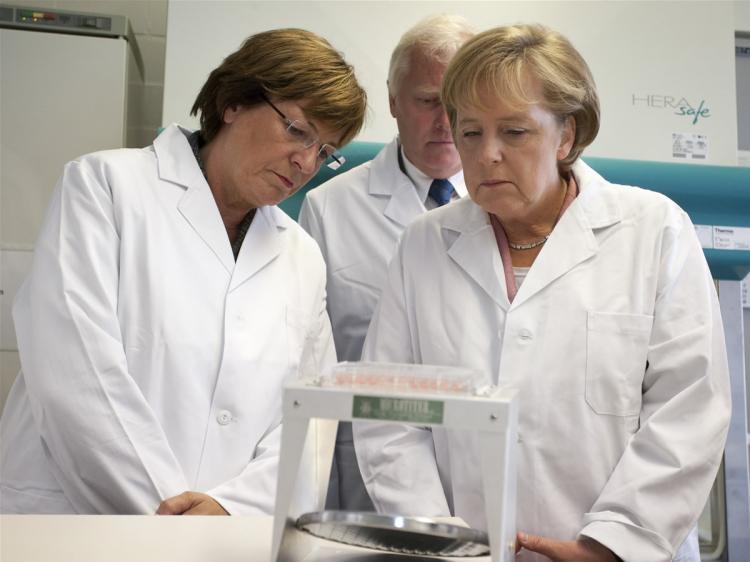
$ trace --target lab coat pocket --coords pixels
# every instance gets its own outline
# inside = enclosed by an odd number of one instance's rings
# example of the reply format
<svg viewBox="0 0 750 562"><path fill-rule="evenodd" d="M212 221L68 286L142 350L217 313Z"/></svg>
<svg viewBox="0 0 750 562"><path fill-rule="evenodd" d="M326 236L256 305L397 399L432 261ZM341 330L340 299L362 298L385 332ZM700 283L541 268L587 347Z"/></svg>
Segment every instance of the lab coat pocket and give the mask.
<svg viewBox="0 0 750 562"><path fill-rule="evenodd" d="M611 313L589 311L587 321L587 354L585 388L586 401L596 414L622 416L634 416L639 414L641 406L642 384L646 367L649 340L654 317L647 315Z"/></svg>

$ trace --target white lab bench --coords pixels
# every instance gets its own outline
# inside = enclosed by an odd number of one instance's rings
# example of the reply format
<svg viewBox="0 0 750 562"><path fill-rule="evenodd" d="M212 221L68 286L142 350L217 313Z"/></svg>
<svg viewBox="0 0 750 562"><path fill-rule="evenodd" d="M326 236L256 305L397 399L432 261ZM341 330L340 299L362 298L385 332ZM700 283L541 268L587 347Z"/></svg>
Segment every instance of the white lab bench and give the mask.
<svg viewBox="0 0 750 562"><path fill-rule="evenodd" d="M270 562L273 518L269 516L148 516L56 515L1 515L0 520L0 562L163 562L169 560L184 562ZM346 561L379 562L434 561L466 562L467 558L427 558L372 551L326 541L298 531L295 536L305 554L293 562L342 562ZM472 562L490 562L488 556L471 558Z"/></svg>

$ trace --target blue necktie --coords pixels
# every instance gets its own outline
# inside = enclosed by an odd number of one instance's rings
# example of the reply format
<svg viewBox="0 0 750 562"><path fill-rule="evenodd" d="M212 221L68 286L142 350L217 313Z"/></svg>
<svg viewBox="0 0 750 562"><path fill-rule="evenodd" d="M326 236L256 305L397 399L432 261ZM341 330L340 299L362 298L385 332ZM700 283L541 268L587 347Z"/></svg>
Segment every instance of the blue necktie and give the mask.
<svg viewBox="0 0 750 562"><path fill-rule="evenodd" d="M450 201L455 190L449 180L445 179L434 179L431 184L428 194L440 207Z"/></svg>

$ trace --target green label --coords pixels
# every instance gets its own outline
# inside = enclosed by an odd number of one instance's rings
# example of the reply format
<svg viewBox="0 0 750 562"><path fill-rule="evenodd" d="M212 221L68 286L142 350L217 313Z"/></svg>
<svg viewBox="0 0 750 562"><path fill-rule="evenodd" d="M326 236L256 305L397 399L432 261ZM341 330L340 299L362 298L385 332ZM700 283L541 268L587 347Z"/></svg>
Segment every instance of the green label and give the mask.
<svg viewBox="0 0 750 562"><path fill-rule="evenodd" d="M419 423L442 424L444 405L442 401L363 396L354 395L353 400L353 407L352 418L371 419Z"/></svg>

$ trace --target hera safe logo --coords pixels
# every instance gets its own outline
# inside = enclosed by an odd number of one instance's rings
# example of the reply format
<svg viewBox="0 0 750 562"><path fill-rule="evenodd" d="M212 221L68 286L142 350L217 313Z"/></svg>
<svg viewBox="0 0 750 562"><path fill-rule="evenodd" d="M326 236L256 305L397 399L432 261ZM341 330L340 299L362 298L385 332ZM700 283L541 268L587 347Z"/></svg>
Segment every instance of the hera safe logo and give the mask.
<svg viewBox="0 0 750 562"><path fill-rule="evenodd" d="M674 114L686 117L691 120L692 125L698 124L699 119L711 118L710 109L705 100L695 101L691 102L684 97L680 97L668 95L646 94L642 95L636 94L632 94L632 104L635 106L645 106L657 109L665 109L672 110Z"/></svg>

